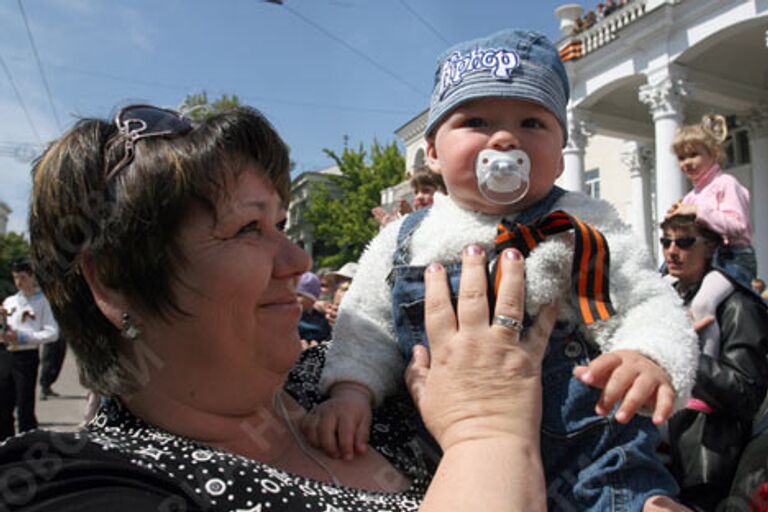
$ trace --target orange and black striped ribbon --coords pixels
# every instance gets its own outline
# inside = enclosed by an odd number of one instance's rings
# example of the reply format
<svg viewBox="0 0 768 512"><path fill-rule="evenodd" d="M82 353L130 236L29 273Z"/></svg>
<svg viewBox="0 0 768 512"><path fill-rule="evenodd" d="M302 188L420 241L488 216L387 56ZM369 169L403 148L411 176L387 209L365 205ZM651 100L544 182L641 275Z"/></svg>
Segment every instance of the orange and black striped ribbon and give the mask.
<svg viewBox="0 0 768 512"><path fill-rule="evenodd" d="M499 224L496 241L496 250L498 255L506 248L514 247L527 257L532 250L549 236L573 229L575 234L575 245L572 269L572 293L581 317L585 324L589 325L598 320L606 320L616 314L609 297L609 249L603 234L594 227L563 211L555 211L538 219L530 225L512 223L505 221ZM494 281L494 289L497 294L501 277L500 266L496 265Z"/></svg>

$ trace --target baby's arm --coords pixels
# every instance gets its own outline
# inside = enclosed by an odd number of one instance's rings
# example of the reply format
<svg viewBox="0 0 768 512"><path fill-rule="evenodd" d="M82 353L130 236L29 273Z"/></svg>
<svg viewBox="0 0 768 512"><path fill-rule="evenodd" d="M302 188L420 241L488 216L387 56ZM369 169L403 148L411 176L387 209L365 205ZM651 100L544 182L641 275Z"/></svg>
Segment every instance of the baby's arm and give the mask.
<svg viewBox="0 0 768 512"><path fill-rule="evenodd" d="M391 264L401 220L388 224L372 241L359 260L359 268L351 285L341 302L338 318L333 329L332 342L322 374L320 383L321 391L328 393L331 398L311 411L303 422L302 427L310 442L333 456L350 457L365 450L370 425L371 407L377 405L401 384L405 365L395 338L391 312L391 291L386 279L391 269Z"/></svg>
<svg viewBox="0 0 768 512"><path fill-rule="evenodd" d="M657 423L663 422L674 409L684 407L694 382L698 359L698 341L682 302L672 287L662 279L652 266L649 255L642 245L627 228L618 226L603 228L598 225L607 239L610 249L610 289L612 301L619 314L609 321L613 330L595 323L590 329L604 353L585 368L578 369L576 375L588 384L601 387L605 390L596 410L602 414L607 413L612 405L620 400L624 401L616 420L627 421L643 406L654 411L653 420Z"/></svg>
<svg viewBox="0 0 768 512"><path fill-rule="evenodd" d="M620 399L627 402L619 410L618 421L628 421L641 406L654 410L653 421L658 424L666 420L673 411L684 406L689 396L695 379L698 362L698 339L692 327L688 314L676 292L652 267L649 256L640 243L627 229L606 233L611 252L611 296L619 315L617 327L608 340L603 340L604 352L610 352L598 358L589 366L596 384L605 383L605 391L597 410L602 413Z"/></svg>
<svg viewBox="0 0 768 512"><path fill-rule="evenodd" d="M627 423L643 407L653 409L652 420L658 426L668 419L674 407L675 391L666 372L649 358L634 350L616 350L601 355L585 367L583 366L575 368L574 373L583 383L604 389L596 408L597 414L607 416L618 401L622 402L614 417L620 423Z"/></svg>
<svg viewBox="0 0 768 512"><path fill-rule="evenodd" d="M350 460L356 455L362 454L366 451L371 423L372 411L372 393L366 386L352 382L338 382L330 389L330 397L313 409L302 421L301 427L308 441L314 446L320 448L332 457Z"/></svg>

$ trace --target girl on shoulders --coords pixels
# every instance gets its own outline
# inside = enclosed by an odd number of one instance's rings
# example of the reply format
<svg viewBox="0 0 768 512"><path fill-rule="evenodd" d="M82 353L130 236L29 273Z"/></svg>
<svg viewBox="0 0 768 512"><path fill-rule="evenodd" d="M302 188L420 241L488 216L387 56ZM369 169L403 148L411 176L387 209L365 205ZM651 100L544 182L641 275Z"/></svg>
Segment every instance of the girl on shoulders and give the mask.
<svg viewBox="0 0 768 512"><path fill-rule="evenodd" d="M673 142L672 148L678 159L681 170L691 181L693 189L669 209L666 218L676 215L695 215L697 222L722 236L723 243L715 255L713 262L714 269L707 274L691 305L691 312L695 321L710 316L714 317L717 305L733 291L735 282L749 289L751 280L756 276L756 259L752 241L753 232L749 217L750 201L749 191L731 174L724 173L720 166L724 158L723 143L728 135L724 116L707 114L703 117L701 123L682 127L678 132ZM719 353L719 326L714 322L700 334L703 342L703 351L711 356Z"/></svg>

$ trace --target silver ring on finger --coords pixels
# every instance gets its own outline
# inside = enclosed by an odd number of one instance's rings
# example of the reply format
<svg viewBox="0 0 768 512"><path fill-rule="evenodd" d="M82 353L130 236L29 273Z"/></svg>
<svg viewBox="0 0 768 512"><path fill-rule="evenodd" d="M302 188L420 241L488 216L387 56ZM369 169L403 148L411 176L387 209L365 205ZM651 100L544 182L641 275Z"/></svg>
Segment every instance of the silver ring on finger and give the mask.
<svg viewBox="0 0 768 512"><path fill-rule="evenodd" d="M523 325L522 321L509 317L502 315L494 315L492 323L498 325L499 325L513 329L519 333L523 330Z"/></svg>

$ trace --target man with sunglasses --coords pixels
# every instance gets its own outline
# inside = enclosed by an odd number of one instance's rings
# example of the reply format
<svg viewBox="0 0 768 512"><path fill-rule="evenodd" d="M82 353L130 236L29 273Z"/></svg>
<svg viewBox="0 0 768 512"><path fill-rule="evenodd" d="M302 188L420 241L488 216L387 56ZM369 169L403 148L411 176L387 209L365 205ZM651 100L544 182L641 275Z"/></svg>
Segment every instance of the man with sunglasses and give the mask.
<svg viewBox="0 0 768 512"><path fill-rule="evenodd" d="M743 448L750 439L752 421L766 394L768 387L768 314L764 303L752 291L735 284L735 291L717 307L716 319L721 329L720 351L716 357L701 352L696 380L688 406L669 420L669 432L673 473L680 484L682 501L697 510L714 510L727 495ZM696 223L693 216L678 215L666 219L661 225L663 235L660 240L666 265L670 276L675 279L674 285L684 302L690 304L704 277L711 268L713 255L720 242L720 236Z"/></svg>

